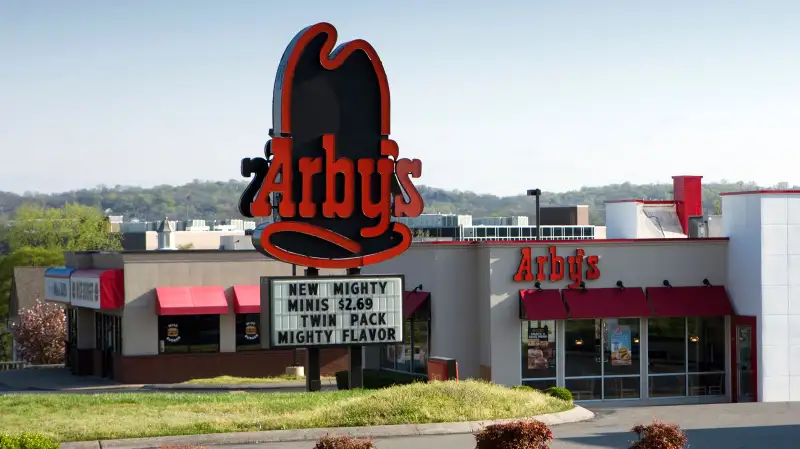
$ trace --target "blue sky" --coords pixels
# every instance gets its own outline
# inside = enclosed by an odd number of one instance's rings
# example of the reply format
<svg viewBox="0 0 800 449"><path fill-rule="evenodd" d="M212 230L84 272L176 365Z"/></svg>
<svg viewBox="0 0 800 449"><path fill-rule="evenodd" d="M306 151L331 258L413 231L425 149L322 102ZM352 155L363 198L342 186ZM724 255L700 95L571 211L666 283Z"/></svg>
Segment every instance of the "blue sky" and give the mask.
<svg viewBox="0 0 800 449"><path fill-rule="evenodd" d="M6 0L0 3L0 190L50 192L104 184L143 185L237 178L240 158L260 155L271 123L271 99L275 68L288 41L303 27L324 20L336 25L341 39L363 38L371 42L383 59L392 89L393 132L402 156L423 159L423 185L508 195L534 187L557 191L616 182L669 182L672 174L700 174L708 180L754 180L767 186L781 181L799 184L800 108L800 2L771 0L559 1L329 1L91 0L62 1Z"/></svg>

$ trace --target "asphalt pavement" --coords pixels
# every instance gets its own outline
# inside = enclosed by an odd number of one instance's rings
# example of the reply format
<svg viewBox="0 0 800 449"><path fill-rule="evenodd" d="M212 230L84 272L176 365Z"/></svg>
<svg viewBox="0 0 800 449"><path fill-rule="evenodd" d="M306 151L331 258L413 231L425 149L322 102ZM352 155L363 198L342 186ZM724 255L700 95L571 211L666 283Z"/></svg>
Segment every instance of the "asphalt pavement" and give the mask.
<svg viewBox="0 0 800 449"><path fill-rule="evenodd" d="M636 436L629 429L637 424L650 422L655 418L678 424L685 429L688 436L690 449L758 449L766 447L770 449L795 449L800 447L800 403L758 403L754 404L730 404L611 408L589 408L598 415L594 420L587 422L564 424L552 427L555 437L551 449L625 449ZM423 437L405 437L376 440L377 449L468 449L474 447L474 438L467 434ZM217 446L221 449L306 449L313 447L313 443L307 442Z"/></svg>

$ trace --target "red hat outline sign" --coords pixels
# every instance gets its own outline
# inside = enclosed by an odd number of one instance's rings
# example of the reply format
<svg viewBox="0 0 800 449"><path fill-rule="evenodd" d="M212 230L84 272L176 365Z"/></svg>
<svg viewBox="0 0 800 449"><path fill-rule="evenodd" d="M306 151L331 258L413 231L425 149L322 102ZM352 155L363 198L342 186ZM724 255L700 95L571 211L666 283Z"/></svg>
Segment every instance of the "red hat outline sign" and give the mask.
<svg viewBox="0 0 800 449"><path fill-rule="evenodd" d="M240 198L239 210L246 217L275 217L275 223L261 223L252 235L254 247L265 255L293 264L318 268L339 269L354 268L379 263L402 254L412 244L411 230L402 223L391 221L392 217L417 217L423 212L423 199L410 179L421 177L422 163L417 159L400 159L398 144L390 138L390 97L388 80L379 56L369 43L360 39L344 43L334 49L338 33L330 23L318 23L299 32L285 50L276 75L273 96L273 127L264 150L265 158L242 159L241 175L253 178Z"/></svg>

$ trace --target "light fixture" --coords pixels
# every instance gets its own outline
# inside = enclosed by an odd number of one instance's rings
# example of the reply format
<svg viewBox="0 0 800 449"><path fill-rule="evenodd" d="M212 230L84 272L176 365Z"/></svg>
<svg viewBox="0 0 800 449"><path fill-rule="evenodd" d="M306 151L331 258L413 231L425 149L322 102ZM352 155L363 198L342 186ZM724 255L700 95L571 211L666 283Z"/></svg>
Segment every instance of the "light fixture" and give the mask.
<svg viewBox="0 0 800 449"><path fill-rule="evenodd" d="M575 341L575 345L583 345L583 340L581 339L576 339Z"/></svg>
<svg viewBox="0 0 800 449"><path fill-rule="evenodd" d="M703 279L702 284L707 287L711 287L712 285L708 279L706 278L707 279Z"/></svg>
<svg viewBox="0 0 800 449"><path fill-rule="evenodd" d="M542 291L541 284L541 283L537 281L537 282L534 283L534 288L535 286L536 291L540 292Z"/></svg>
<svg viewBox="0 0 800 449"><path fill-rule="evenodd" d="M639 342L639 338L637 337L633 337L633 343L638 344Z"/></svg>
<svg viewBox="0 0 800 449"><path fill-rule="evenodd" d="M692 335L694 336L690 336L689 339L692 343L697 343L699 340L699 338L700 337Z"/></svg>
<svg viewBox="0 0 800 449"><path fill-rule="evenodd" d="M422 284L421 284L417 286L411 291L414 292L418 292L422 290L423 286Z"/></svg>
<svg viewBox="0 0 800 449"><path fill-rule="evenodd" d="M670 288L672 287L668 280L664 280L662 283L664 287Z"/></svg>
<svg viewBox="0 0 800 449"><path fill-rule="evenodd" d="M619 289L623 289L625 288L622 281L620 280L619 279L616 283L616 285Z"/></svg>
<svg viewBox="0 0 800 449"><path fill-rule="evenodd" d="M586 290L586 286L585 282L581 281L580 284L580 289L585 292L587 289Z"/></svg>

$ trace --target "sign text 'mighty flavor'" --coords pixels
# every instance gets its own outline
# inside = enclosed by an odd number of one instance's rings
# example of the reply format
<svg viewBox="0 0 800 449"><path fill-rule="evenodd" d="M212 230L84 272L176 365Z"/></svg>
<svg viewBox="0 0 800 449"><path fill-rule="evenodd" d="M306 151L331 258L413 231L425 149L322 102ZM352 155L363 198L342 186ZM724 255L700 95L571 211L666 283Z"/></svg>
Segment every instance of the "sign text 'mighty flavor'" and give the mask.
<svg viewBox="0 0 800 449"><path fill-rule="evenodd" d="M599 259L597 255L587 255L583 249L576 249L575 254L566 257L557 255L557 246L550 246L547 250L547 255L533 256L530 247L521 249L521 258L518 269L513 279L517 282L549 281L554 282L562 281L566 277L573 282L568 285L569 288L579 288L581 283L585 280L594 280L600 278Z"/></svg>

